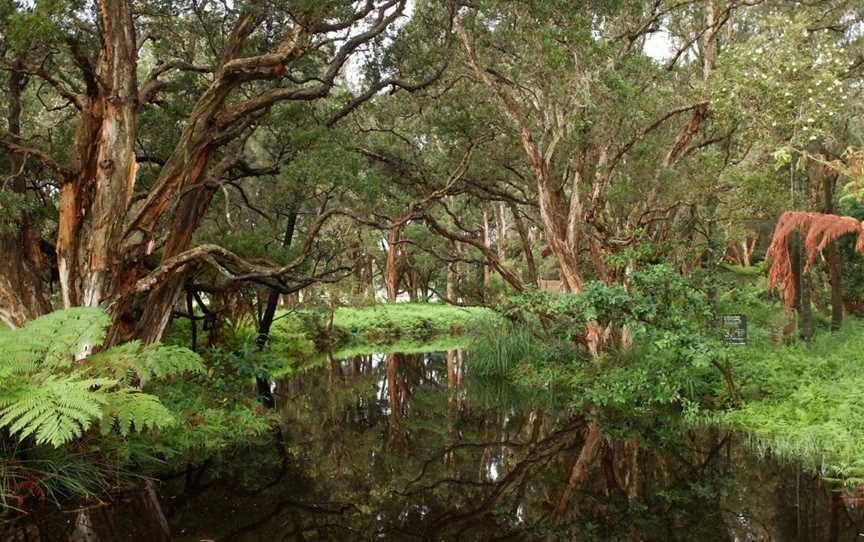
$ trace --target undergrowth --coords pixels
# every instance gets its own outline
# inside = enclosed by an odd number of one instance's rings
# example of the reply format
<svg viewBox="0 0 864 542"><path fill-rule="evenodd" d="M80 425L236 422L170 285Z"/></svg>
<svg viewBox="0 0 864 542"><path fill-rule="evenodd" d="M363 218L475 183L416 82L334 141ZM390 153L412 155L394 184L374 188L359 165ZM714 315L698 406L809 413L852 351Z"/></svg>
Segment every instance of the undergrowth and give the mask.
<svg viewBox="0 0 864 542"><path fill-rule="evenodd" d="M832 334L826 333L818 335L811 344L801 343L769 349L749 349L735 357L733 369L746 400L742 407L718 415L717 421L729 427L742 430L752 435L754 446L779 456L803 461L811 466L821 468L825 475L844 479L848 483L864 483L864 373L861 362L861 353L864 349L864 324L860 320L848 319L842 331Z"/></svg>

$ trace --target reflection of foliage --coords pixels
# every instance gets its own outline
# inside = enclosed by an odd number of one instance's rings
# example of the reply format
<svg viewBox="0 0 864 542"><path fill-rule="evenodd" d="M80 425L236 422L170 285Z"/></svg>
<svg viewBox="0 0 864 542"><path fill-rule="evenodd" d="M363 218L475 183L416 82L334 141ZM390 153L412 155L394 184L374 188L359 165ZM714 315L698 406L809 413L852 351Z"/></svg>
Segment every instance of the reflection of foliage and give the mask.
<svg viewBox="0 0 864 542"><path fill-rule="evenodd" d="M644 540L666 540L670 524L701 540L714 540L732 530L750 532L742 526L728 526L725 510L752 518L767 506L738 502L739 496L773 484L774 466L727 446L728 437L711 431L685 437L680 425L658 424L652 417L603 417L614 425L604 425L604 446L615 453L608 469L621 470L625 461L618 436L639 441L640 492L630 498L595 464L583 499L575 500L557 527L549 517L549 507L567 484L566 471L579 452L583 423L580 417L550 414L534 392L469 379L467 389L447 382L444 356L438 353L399 357L398 379L408 392L404 408L408 447L397 451L387 450L387 424L393 407L380 392L386 378L385 356L364 356L312 370L283 383L287 396L281 413L290 459L273 479L263 478L261 465L276 463L276 450L264 448L237 457L224 483L249 479L238 488L229 484L225 490L231 499L218 499L221 489L187 497L199 501L188 508L202 526L200 534L251 533L262 537L285 531L286 526L332 540L427 538L438 540L489 540L489 534L523 540L541 540L553 535L570 540L620 540L635 532ZM240 526L222 519L239 501L246 512ZM730 487L744 487L731 499L724 498Z"/></svg>

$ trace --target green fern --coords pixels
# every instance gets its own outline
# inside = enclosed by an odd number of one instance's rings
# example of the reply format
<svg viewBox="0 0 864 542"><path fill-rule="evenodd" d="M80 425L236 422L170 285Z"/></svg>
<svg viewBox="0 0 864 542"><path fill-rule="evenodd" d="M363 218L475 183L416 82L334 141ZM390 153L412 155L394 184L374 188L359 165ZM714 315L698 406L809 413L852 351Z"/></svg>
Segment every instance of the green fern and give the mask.
<svg viewBox="0 0 864 542"><path fill-rule="evenodd" d="M175 424L174 416L159 400L156 396L140 392L136 390L125 389L109 395L103 409L101 432L107 433L114 429L118 430L121 435L126 437L132 430L143 431L169 427Z"/></svg>
<svg viewBox="0 0 864 542"><path fill-rule="evenodd" d="M105 336L105 331L111 320L100 309L81 307L50 313L29 323L22 328L13 332L0 335L0 348L2 348L2 365L7 371L18 372L32 371L38 363L53 367L68 367L86 346L93 346L101 344Z"/></svg>
<svg viewBox="0 0 864 542"><path fill-rule="evenodd" d="M79 380L72 377L58 377L50 376L41 382L34 382L17 387L13 393L0 394L0 427L6 427L11 435L16 435L21 441L33 434L37 444L50 444L56 447L82 435L94 422L102 417L102 408L107 401L106 394L101 389L116 386L116 381L109 379L85 379Z"/></svg>
<svg viewBox="0 0 864 542"><path fill-rule="evenodd" d="M205 369L200 357L189 349L177 346L170 346L158 344L143 346L137 341L132 341L92 356L87 360L92 372L103 374L109 373L119 380L126 382L131 382L137 378L139 383L143 385L154 378L161 379L184 373L203 374Z"/></svg>
<svg viewBox="0 0 864 542"><path fill-rule="evenodd" d="M172 414L155 396L142 392L141 388L151 379L161 379L184 372L203 373L205 368L197 354L180 347L157 345L142 346L139 342L132 342L111 348L80 361L74 362L88 347L98 347L104 339L110 319L98 309L78 308L56 312L44 316L15 331L0 333L0 427L21 441L32 437L38 446L45 444L58 447L82 436L94 427L106 434L115 430L125 437L132 431L143 431L167 427L175 423Z"/></svg>
<svg viewBox="0 0 864 542"><path fill-rule="evenodd" d="M137 370L143 381L154 377L160 379L183 373L191 373L204 374L206 371L200 357L195 353L184 347L153 344L142 349L139 356L135 358Z"/></svg>

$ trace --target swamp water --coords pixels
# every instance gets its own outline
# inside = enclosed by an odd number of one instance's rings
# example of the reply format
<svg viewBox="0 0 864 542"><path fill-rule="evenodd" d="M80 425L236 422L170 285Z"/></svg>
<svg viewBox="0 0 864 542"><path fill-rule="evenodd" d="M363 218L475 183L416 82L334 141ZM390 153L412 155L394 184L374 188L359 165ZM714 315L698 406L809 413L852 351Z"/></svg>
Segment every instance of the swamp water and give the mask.
<svg viewBox="0 0 864 542"><path fill-rule="evenodd" d="M834 494L810 472L755 455L739 437L718 431L682 432L676 440L638 444L606 435L577 485L569 484L587 432L584 418L557 405L554 397L525 397L503 383L475 382L465 370L468 360L460 350L445 352L370 354L334 359L276 386L284 445L239 451L225 461L159 484L156 490L165 518L146 519L150 498L135 495L93 515L92 535L74 540L101 542L117 540L241 541L376 540L607 540L786 541L861 540L864 519L853 496ZM17 540L69 540L77 516L67 513L9 534Z"/></svg>

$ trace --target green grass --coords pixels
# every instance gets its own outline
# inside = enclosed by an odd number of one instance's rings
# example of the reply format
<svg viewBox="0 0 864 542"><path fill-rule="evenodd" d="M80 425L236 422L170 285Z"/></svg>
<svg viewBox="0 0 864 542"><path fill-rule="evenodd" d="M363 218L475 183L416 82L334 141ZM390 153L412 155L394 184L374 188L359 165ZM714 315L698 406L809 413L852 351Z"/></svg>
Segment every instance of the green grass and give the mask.
<svg viewBox="0 0 864 542"><path fill-rule="evenodd" d="M336 334L345 337L344 346L391 344L402 340L425 341L434 337L444 335L464 335L472 330L482 322L496 318L495 313L488 309L477 307L458 307L450 305L431 303L398 303L394 304L382 304L364 307L341 307L335 310L333 324Z"/></svg>
<svg viewBox="0 0 864 542"><path fill-rule="evenodd" d="M553 357L548 344L540 342L528 326L511 327L492 321L481 323L469 344L469 349L471 360L469 371L472 375L483 378L507 378L513 376L512 372L521 366L536 366L543 365L546 359Z"/></svg>

